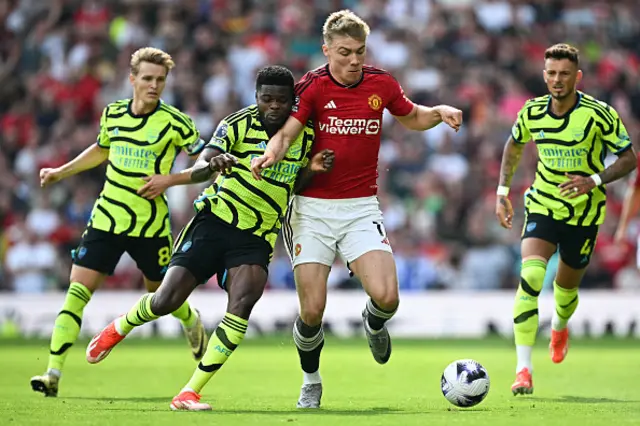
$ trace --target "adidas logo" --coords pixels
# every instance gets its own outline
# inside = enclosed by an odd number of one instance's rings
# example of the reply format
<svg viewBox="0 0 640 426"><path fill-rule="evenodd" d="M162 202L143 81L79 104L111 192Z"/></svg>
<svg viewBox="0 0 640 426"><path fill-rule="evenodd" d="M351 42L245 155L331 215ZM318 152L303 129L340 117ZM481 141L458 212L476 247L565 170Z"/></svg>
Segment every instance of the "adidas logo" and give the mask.
<svg viewBox="0 0 640 426"><path fill-rule="evenodd" d="M538 135L538 136L540 139L544 139L545 137L544 131L542 130L541 129Z"/></svg>
<svg viewBox="0 0 640 426"><path fill-rule="evenodd" d="M330 100L324 107L324 109L336 109L337 107L333 100Z"/></svg>

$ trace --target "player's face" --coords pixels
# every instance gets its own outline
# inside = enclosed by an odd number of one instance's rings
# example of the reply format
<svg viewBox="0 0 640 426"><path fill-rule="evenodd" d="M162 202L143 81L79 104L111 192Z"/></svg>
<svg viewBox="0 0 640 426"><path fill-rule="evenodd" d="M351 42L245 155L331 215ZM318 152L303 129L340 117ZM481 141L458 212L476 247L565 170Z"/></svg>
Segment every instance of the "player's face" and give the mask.
<svg viewBox="0 0 640 426"><path fill-rule="evenodd" d="M544 79L547 85L548 90L552 97L558 100L563 100L575 92L577 83L582 79L582 71L578 69L576 64L567 59L554 59L550 58L545 61Z"/></svg>
<svg viewBox="0 0 640 426"><path fill-rule="evenodd" d="M335 36L330 45L323 45L323 52L328 60L332 76L342 83L347 85L357 83L361 77L362 69L365 60L366 50L366 42L352 38L348 36Z"/></svg>
<svg viewBox="0 0 640 426"><path fill-rule="evenodd" d="M138 73L137 75L130 74L130 81L134 89L134 98L140 100L145 103L153 103L159 101L166 84L167 71L164 66L147 62L141 62Z"/></svg>
<svg viewBox="0 0 640 426"><path fill-rule="evenodd" d="M266 125L281 127L290 115L293 101L292 91L292 87L273 85L263 85L256 93L256 100L260 114Z"/></svg>

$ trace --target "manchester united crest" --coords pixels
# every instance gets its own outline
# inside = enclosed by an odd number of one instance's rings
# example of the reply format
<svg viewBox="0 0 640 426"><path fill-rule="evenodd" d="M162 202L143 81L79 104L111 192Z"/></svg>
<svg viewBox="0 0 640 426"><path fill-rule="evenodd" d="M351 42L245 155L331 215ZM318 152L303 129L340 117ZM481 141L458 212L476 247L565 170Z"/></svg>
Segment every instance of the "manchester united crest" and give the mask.
<svg viewBox="0 0 640 426"><path fill-rule="evenodd" d="M301 244L296 244L295 249L295 256L298 256L300 254L301 250Z"/></svg>
<svg viewBox="0 0 640 426"><path fill-rule="evenodd" d="M370 108L376 111L380 109L382 106L382 101L381 97L376 94L372 94L368 99L368 104Z"/></svg>

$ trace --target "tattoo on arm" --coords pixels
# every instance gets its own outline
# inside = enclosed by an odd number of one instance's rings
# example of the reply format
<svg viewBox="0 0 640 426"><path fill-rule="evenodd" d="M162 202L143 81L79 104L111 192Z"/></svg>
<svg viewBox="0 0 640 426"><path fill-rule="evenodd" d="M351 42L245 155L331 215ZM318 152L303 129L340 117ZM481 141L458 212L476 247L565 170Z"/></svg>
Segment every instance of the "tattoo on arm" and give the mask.
<svg viewBox="0 0 640 426"><path fill-rule="evenodd" d="M195 183L199 183L204 182L208 180L213 176L215 172L210 169L209 163L211 159L218 155L222 154L222 151L216 148L206 148L200 155L197 160L195 164L191 167L190 176L191 182Z"/></svg>
<svg viewBox="0 0 640 426"><path fill-rule="evenodd" d="M637 167L636 156L633 149L629 149L620 155L616 161L599 174L603 184L607 184L623 177L632 172Z"/></svg>
<svg viewBox="0 0 640 426"><path fill-rule="evenodd" d="M519 144L510 136L503 150L499 185L509 187L514 174L519 164L524 148L524 144Z"/></svg>

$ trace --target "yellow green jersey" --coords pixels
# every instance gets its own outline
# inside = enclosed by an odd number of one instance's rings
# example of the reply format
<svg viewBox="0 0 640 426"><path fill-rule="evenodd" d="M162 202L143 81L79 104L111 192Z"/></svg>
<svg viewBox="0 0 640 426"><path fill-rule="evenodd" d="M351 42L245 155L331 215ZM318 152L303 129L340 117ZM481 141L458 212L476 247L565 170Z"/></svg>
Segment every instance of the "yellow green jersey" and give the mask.
<svg viewBox="0 0 640 426"><path fill-rule="evenodd" d="M263 154L269 140L269 136L260 120L258 106L252 105L224 118L220 123L207 146L217 148L238 158L238 163L230 174L218 176L214 184L206 188L193 205L197 211L208 209L221 220L242 230L246 230L266 240L273 248L281 226L281 220L286 212L298 172L307 165L314 138L313 124L308 123L296 140L292 142L283 160L264 170L260 182L252 177L250 165L252 159Z"/></svg>
<svg viewBox="0 0 640 426"><path fill-rule="evenodd" d="M169 212L166 194L149 200L137 195L137 191L146 183L143 178L158 174L169 174L178 153L183 150L190 155L198 154L205 146L191 118L174 107L160 101L154 111L144 115L135 115L131 110L131 98L109 104L103 111L100 122L100 129L96 144L109 150L105 184L94 206L88 226L103 231L135 237L164 237L171 234Z"/></svg>
<svg viewBox="0 0 640 426"><path fill-rule="evenodd" d="M570 225L585 226L598 225L604 222L606 206L606 192L605 185L598 186L588 193L572 199L561 196L558 185L567 180L565 173L583 176L589 176L603 171L605 167L604 161L608 152L618 155L631 148L630 138L617 112L610 106L585 93L579 92L576 105L562 117L556 116L550 109L551 96L547 95L529 100L520 111L512 130L512 136L515 141L523 144L533 140L537 146L538 160L535 180L525 195L525 206L527 213L537 213L547 215Z"/></svg>

